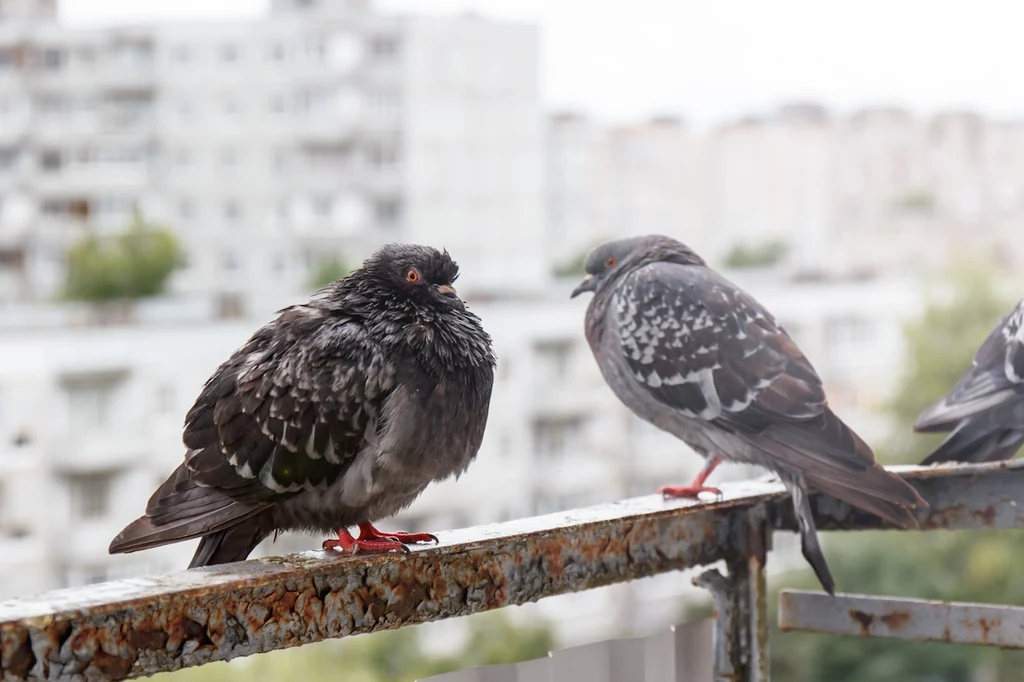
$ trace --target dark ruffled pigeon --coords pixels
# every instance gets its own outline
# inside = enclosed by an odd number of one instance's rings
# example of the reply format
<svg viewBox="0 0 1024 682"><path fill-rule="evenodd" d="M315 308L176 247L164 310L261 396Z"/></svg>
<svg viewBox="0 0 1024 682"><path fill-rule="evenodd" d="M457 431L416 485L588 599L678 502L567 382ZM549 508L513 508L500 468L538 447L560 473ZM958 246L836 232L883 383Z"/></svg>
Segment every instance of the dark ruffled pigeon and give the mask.
<svg viewBox="0 0 1024 682"><path fill-rule="evenodd" d="M151 497L145 515L125 528L111 543L110 553L132 552L202 536L190 567L244 560L262 539L277 531L299 530L338 535L323 547L374 551L407 550L405 543L437 540L430 534L381 533L371 523L405 509L431 483L462 473L478 453L487 420L495 362L490 339L476 316L468 312L452 286L459 269L447 254L422 245L386 245L349 276L325 288L309 302L284 309L215 371L187 416L184 429L185 460ZM360 536L354 539L346 529L358 525Z"/></svg>
<svg viewBox="0 0 1024 682"><path fill-rule="evenodd" d="M819 376L789 336L756 300L711 269L690 248L665 236L644 236L605 243L591 252L585 263L586 277L571 296L594 291L586 316L586 336L608 386L636 415L683 440L708 461L690 486L662 488L660 493L691 498L704 491L720 494L717 489L705 486L706 479L723 460L758 465L776 473L791 493L800 530L803 553L826 591L834 594L834 582L820 547L806 489L823 491L903 528L918 526L911 509L927 505L910 485L878 465L870 448L829 409Z"/></svg>
<svg viewBox="0 0 1024 682"><path fill-rule="evenodd" d="M921 463L927 465L942 462L992 462L1012 458L1024 442L1024 300L988 335L975 355L971 367L950 392L925 410L917 419L913 429L919 432L951 432L935 452Z"/></svg>

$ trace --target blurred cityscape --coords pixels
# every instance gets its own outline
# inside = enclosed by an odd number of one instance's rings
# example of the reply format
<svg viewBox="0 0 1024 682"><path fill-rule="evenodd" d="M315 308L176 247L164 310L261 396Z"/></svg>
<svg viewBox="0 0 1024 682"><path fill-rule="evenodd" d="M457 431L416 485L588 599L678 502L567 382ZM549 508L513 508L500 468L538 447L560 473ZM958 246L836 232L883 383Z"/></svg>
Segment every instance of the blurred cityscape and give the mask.
<svg viewBox="0 0 1024 682"><path fill-rule="evenodd" d="M604 385L582 336L583 302L567 300L586 250L604 238L662 232L684 240L778 315L823 376L834 408L871 443L887 438L893 427L883 409L903 377L904 322L917 316L951 266L972 260L1003 269L1024 266L1024 124L957 110L924 116L897 108L872 108L840 116L813 102L782 103L774 114L696 131L671 115L614 127L584 112L549 112L539 93L539 27L472 16L424 17L384 14L364 0L274 0L268 17L255 21L70 30L58 21L56 0L0 0L0 530L0 598L186 567L194 542L126 556L107 556L107 545L182 458L181 421L209 373L277 310L307 297L324 271L342 274L384 242L407 241L446 247L463 267L458 286L495 340L500 361L487 435L478 460L460 481L433 486L405 513L380 525L409 530L445 530L647 494L664 484L688 481L702 462L682 444L633 418ZM88 238L121 235L139 220L171 230L184 254L161 295L115 306L83 302L68 288L69 254ZM673 575L542 602L536 608L566 642L588 641L675 623L694 588ZM259 547L255 557L315 548L323 538L287 536ZM780 539L772 570L803 567L792 545ZM761 472L733 467L722 476L757 476Z"/></svg>

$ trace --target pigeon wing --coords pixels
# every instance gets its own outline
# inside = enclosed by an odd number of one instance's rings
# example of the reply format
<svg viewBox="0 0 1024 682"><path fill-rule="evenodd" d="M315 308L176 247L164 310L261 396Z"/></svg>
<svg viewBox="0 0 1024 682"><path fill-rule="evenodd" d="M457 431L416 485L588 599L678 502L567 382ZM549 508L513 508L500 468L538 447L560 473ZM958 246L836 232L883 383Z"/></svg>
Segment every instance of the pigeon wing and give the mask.
<svg viewBox="0 0 1024 682"><path fill-rule="evenodd" d="M268 509L273 503L306 490L321 489L336 481L349 467L376 425L383 403L394 386L394 370L367 341L357 320L324 320L324 312L305 306L294 306L259 331L212 374L186 418L183 441L188 449L185 461L150 498L145 516L121 532L112 545L111 551L130 551L222 530Z"/></svg>
<svg viewBox="0 0 1024 682"><path fill-rule="evenodd" d="M1024 398L1024 300L995 327L976 352L971 366L949 392L923 411L915 423L914 429L919 432L931 432L948 431L956 427L963 419L981 414Z"/></svg>
<svg viewBox="0 0 1024 682"><path fill-rule="evenodd" d="M621 348L634 379L663 404L722 429L755 436L774 426L787 423L800 424L820 418L828 409L821 379L793 341L763 306L729 281L707 268L659 262L640 268L623 282L613 299L612 310ZM834 455L866 465L863 455L842 444Z"/></svg>

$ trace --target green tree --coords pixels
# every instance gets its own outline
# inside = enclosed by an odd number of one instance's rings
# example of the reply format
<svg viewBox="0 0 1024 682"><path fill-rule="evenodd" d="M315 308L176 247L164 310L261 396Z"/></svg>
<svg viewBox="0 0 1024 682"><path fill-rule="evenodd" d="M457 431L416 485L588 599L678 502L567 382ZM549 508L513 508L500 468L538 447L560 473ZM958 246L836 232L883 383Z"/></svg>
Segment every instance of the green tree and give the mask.
<svg viewBox="0 0 1024 682"><path fill-rule="evenodd" d="M184 253L177 239L170 230L146 222L140 213L136 212L128 229L121 234L112 236L89 235L71 249L68 254L68 267L63 296L69 300L85 301L97 303L153 297L162 294L172 272L184 263Z"/></svg>
<svg viewBox="0 0 1024 682"><path fill-rule="evenodd" d="M464 668L542 658L556 646L551 630L544 626L522 628L512 625L502 613L487 613L467 617L466 626L471 634L459 651L452 655L434 655L424 649L418 627L412 627L326 642L255 656L230 663L216 663L181 671L154 676L154 682L335 682L342 679L346 682L408 682Z"/></svg>
<svg viewBox="0 0 1024 682"><path fill-rule="evenodd" d="M331 256L321 259L315 266L310 275L309 282L310 287L314 289L319 289L347 276L353 269L344 259L338 256Z"/></svg>
<svg viewBox="0 0 1024 682"><path fill-rule="evenodd" d="M845 592L994 603L1024 603L1024 581L1020 580L1020 566L1024 566L1024 538L1019 531L931 531L924 533L887 532L828 534L826 551L838 585ZM878 455L885 461L917 463L937 445L937 439L911 434L909 427L922 409L950 388L968 366L978 345L1013 304L996 294L987 276L967 269L954 275L955 291L951 298L931 303L920 318L906 325L906 373L889 408L897 426L892 442ZM971 682L984 669L992 682L1019 680L1024 656L1017 652L1004 652L985 647L901 642L893 640L775 632L771 636L773 679L785 681L874 682L893 679L902 682ZM792 587L819 588L807 571L787 582ZM777 601L773 596L769 601L773 610Z"/></svg>
<svg viewBox="0 0 1024 682"><path fill-rule="evenodd" d="M724 265L729 268L740 269L774 266L782 262L788 252L788 246L785 242L778 240L773 240L762 244L750 246L739 244L733 247L724 259Z"/></svg>

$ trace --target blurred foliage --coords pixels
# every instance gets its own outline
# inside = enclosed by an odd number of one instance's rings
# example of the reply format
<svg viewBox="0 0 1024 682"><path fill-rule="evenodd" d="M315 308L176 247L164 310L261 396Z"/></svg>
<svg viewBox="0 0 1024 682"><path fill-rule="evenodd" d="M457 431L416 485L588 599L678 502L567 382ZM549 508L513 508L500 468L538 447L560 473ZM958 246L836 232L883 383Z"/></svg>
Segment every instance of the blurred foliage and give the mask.
<svg viewBox="0 0 1024 682"><path fill-rule="evenodd" d="M121 234L109 236L90 235L69 250L67 276L64 288L64 297L70 300L93 302L97 303L153 297L162 294L173 271L184 264L184 252L174 234L168 229L146 222L137 210L128 229Z"/></svg>
<svg viewBox="0 0 1024 682"><path fill-rule="evenodd" d="M589 249L583 251L568 259L554 266L553 271L554 276L561 278L577 277L582 278L585 274L585 264L586 258L589 253Z"/></svg>
<svg viewBox="0 0 1024 682"><path fill-rule="evenodd" d="M888 407L895 423L900 425L887 449L899 456L886 458L889 463L917 463L930 454L943 438L943 434L913 434L911 426L922 411L945 393L949 391L970 366L977 349L1000 320L1009 313L1015 301L1004 299L994 290L988 268L967 264L949 274L953 290L950 300L931 302L920 318L907 323L904 330L907 347L904 362L905 373L898 389Z"/></svg>
<svg viewBox="0 0 1024 682"><path fill-rule="evenodd" d="M338 256L332 256L320 260L311 272L309 280L309 286L313 289L319 289L345 277L355 269L342 258Z"/></svg>
<svg viewBox="0 0 1024 682"><path fill-rule="evenodd" d="M769 267L780 264L788 253L788 245L784 242L777 239L757 245L749 246L741 244L734 246L724 259L724 267L738 269Z"/></svg>
<svg viewBox="0 0 1024 682"><path fill-rule="evenodd" d="M1024 603L1024 586L1019 567L1024 566L1024 536L1018 531L934 531L923 533L886 532L827 534L826 554L840 589L847 592L945 600L1017 604ZM969 682L983 679L993 682L1019 681L1024 663L1024 654L976 646L904 642L883 639L843 637L801 633L782 633L773 627L771 638L772 679L787 682L824 679L830 682L877 682L885 679L906 682ZM1000 299L983 273L966 269L952 275L956 290L951 298L931 303L920 318L906 324L906 372L890 407L898 432L887 449L899 455L879 458L889 462L918 462L930 453L938 440L908 433L911 425L922 409L950 389L970 363L976 348L1013 304ZM800 571L797 579L785 579L786 586L820 590L810 571ZM770 623L775 623L776 596L769 597Z"/></svg>
<svg viewBox="0 0 1024 682"><path fill-rule="evenodd" d="M892 203L893 210L897 213L904 214L930 215L934 213L936 206L936 198L933 193L925 190L908 191L907 193L894 199Z"/></svg>
<svg viewBox="0 0 1024 682"><path fill-rule="evenodd" d="M493 612L462 618L469 637L456 654L435 656L425 649L417 626L309 645L303 647L254 656L231 663L215 663L176 672L157 675L151 678L155 682L336 682L407 682L466 668L509 663L545 657L555 646L554 636L546 626L523 628L515 626L501 613Z"/></svg>

